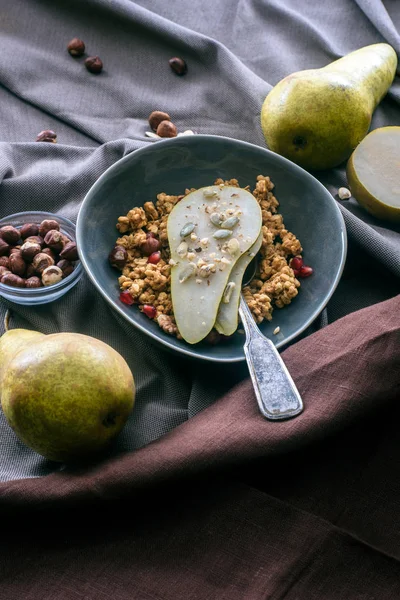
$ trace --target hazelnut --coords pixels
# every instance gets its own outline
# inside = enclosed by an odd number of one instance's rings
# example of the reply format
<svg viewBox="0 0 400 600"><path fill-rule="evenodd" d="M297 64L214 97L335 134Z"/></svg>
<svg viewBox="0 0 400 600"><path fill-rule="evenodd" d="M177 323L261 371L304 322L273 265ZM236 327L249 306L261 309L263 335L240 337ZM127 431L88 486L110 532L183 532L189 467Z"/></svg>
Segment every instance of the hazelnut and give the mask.
<svg viewBox="0 0 400 600"><path fill-rule="evenodd" d="M187 65L185 61L181 58L177 57L174 57L169 60L169 64L171 68L177 75L181 76L187 73Z"/></svg>
<svg viewBox="0 0 400 600"><path fill-rule="evenodd" d="M44 243L50 248L59 253L63 248L64 244L64 235L60 231L56 230L51 230L46 233L44 240Z"/></svg>
<svg viewBox="0 0 400 600"><path fill-rule="evenodd" d="M7 267L8 269L9 265L9 258L6 256L1 256L0 259L0 266Z"/></svg>
<svg viewBox="0 0 400 600"><path fill-rule="evenodd" d="M177 135L177 129L175 125L170 121L166 120L160 122L157 128L156 132L160 137L169 138L176 137Z"/></svg>
<svg viewBox="0 0 400 600"><path fill-rule="evenodd" d="M12 272L8 269L8 268L4 266L0 266L0 280L1 278L4 274Z"/></svg>
<svg viewBox="0 0 400 600"><path fill-rule="evenodd" d="M0 229L0 237L7 243L11 245L17 244L20 239L20 233L17 229L12 226L5 226Z"/></svg>
<svg viewBox="0 0 400 600"><path fill-rule="evenodd" d="M153 111L150 115L148 119L149 124L152 130L156 131L159 124L164 120L169 121L171 120L170 116L166 113L161 111Z"/></svg>
<svg viewBox="0 0 400 600"><path fill-rule="evenodd" d="M10 255L16 252L19 253L20 251L21 246L18 245L16 246L11 247L9 251L9 255L12 256Z"/></svg>
<svg viewBox="0 0 400 600"><path fill-rule="evenodd" d="M45 253L41 252L35 256L32 263L35 269L35 273L41 274L48 267L54 265L54 261L52 257Z"/></svg>
<svg viewBox="0 0 400 600"><path fill-rule="evenodd" d="M33 276L26 279L25 283L25 287L28 288L38 288L42 286L42 283L39 277L35 276Z"/></svg>
<svg viewBox="0 0 400 600"><path fill-rule="evenodd" d="M23 288L25 287L25 280L21 277L15 274L11 273L6 273L2 276L1 281L1 283L14 287L18 287Z"/></svg>
<svg viewBox="0 0 400 600"><path fill-rule="evenodd" d="M79 256L78 257L77 247L75 242L70 242L65 245L63 249L60 253L60 258L72 261L78 260Z"/></svg>
<svg viewBox="0 0 400 600"><path fill-rule="evenodd" d="M88 57L85 61L85 65L88 71L94 74L98 74L102 71L103 65L103 64L101 60L98 56L93 56L95 57Z"/></svg>
<svg viewBox="0 0 400 600"><path fill-rule="evenodd" d="M36 141L39 142L45 142L56 143L57 141L57 134L52 130L42 130L37 136Z"/></svg>
<svg viewBox="0 0 400 600"><path fill-rule="evenodd" d="M20 250L21 252L22 258L27 261L30 262L32 261L35 255L41 252L41 245L36 242L29 241L25 241Z"/></svg>
<svg viewBox="0 0 400 600"><path fill-rule="evenodd" d="M39 232L39 226L36 224L26 223L21 227L20 232L20 236L21 236L23 240L31 236L38 236Z"/></svg>
<svg viewBox="0 0 400 600"><path fill-rule="evenodd" d="M33 235L26 238L25 237L25 242L33 242L38 243L42 248L44 245L44 238L38 235Z"/></svg>
<svg viewBox="0 0 400 600"><path fill-rule="evenodd" d="M140 248L142 252L145 256L149 256L154 252L158 251L160 247L160 242L156 238L148 236L146 240L146 241L141 244Z"/></svg>
<svg viewBox="0 0 400 600"><path fill-rule="evenodd" d="M20 251L11 254L9 258L9 268L11 272L17 275L22 276L25 274L26 268L26 264L22 256Z"/></svg>
<svg viewBox="0 0 400 600"><path fill-rule="evenodd" d="M41 252L44 254L46 254L52 258L55 263L56 256L56 252L50 248L46 247L41 250Z"/></svg>
<svg viewBox="0 0 400 600"><path fill-rule="evenodd" d="M36 271L34 266L32 265L34 264L28 264L27 267L25 275L26 278L30 278L35 275Z"/></svg>
<svg viewBox="0 0 400 600"><path fill-rule="evenodd" d="M125 248L121 246L116 245L113 249L109 255L109 261L112 266L119 269L123 268L126 262L127 258L127 252Z"/></svg>
<svg viewBox="0 0 400 600"><path fill-rule="evenodd" d="M40 223L39 228L39 235L43 238L44 238L48 231L55 230L59 231L60 227L59 223L57 221L53 220L44 220Z"/></svg>
<svg viewBox="0 0 400 600"><path fill-rule="evenodd" d="M42 282L44 286L48 286L53 285L57 283L62 280L63 276L63 272L59 267L55 266L46 267L42 273Z"/></svg>
<svg viewBox="0 0 400 600"><path fill-rule="evenodd" d="M74 270L74 265L69 261L65 259L61 259L60 261L56 263L56 266L60 268L62 270L64 278L70 275Z"/></svg>
<svg viewBox="0 0 400 600"><path fill-rule="evenodd" d="M85 51L85 45L83 41L78 38L73 38L68 44L67 49L70 55L74 57L79 57L83 55Z"/></svg>

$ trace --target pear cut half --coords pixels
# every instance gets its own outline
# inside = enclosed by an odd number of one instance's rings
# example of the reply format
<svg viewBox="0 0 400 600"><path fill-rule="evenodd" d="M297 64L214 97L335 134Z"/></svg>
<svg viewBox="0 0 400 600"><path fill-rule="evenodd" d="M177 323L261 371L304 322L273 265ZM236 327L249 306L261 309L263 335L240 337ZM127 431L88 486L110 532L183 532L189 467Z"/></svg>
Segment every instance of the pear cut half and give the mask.
<svg viewBox="0 0 400 600"><path fill-rule="evenodd" d="M261 231L262 219L260 206L252 194L244 189L231 186L211 186L193 191L183 198L173 209L168 217L167 230L171 256L171 292L174 315L179 332L188 343L194 344L204 339L214 326L219 306L232 270L241 256L253 246Z"/></svg>
<svg viewBox="0 0 400 600"><path fill-rule="evenodd" d="M215 327L219 333L228 336L232 335L236 330L238 326L238 313L243 277L247 267L256 255L261 247L263 237L261 230L255 243L241 256L232 269L226 289L227 293L223 295L219 308L215 324ZM227 287L233 284L232 291Z"/></svg>

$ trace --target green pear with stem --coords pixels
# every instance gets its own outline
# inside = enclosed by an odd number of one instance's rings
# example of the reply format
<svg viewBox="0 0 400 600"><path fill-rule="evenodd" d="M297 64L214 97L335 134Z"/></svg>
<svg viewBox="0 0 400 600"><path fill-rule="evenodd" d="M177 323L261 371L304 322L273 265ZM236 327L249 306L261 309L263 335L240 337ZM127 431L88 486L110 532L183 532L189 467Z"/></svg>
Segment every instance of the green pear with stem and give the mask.
<svg viewBox="0 0 400 600"><path fill-rule="evenodd" d="M397 69L397 54L389 44L379 43L359 49L322 68L299 71L284 78L269 92L263 104L261 112L261 125L267 144L271 150L310 170L318 170L332 168L345 161L367 134L370 126L373 112L392 84Z"/></svg>

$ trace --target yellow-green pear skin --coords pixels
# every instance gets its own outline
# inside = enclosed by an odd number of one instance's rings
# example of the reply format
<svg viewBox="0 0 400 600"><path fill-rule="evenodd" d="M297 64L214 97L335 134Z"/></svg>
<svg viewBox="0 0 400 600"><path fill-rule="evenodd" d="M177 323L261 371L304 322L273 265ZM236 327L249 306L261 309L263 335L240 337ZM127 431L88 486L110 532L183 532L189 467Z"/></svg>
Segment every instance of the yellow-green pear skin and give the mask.
<svg viewBox="0 0 400 600"><path fill-rule="evenodd" d="M261 112L261 125L267 144L271 150L284 156L308 170L320 170L334 167L345 161L366 135L369 129L373 112L392 84L397 69L397 54L389 44L381 43L361 48L322 68L299 71L284 78L269 92L263 104Z"/></svg>
<svg viewBox="0 0 400 600"><path fill-rule="evenodd" d="M400 223L400 126L389 126L376 129L369 133L352 154L347 164L347 180L353 196L369 213L379 219Z"/></svg>
<svg viewBox="0 0 400 600"><path fill-rule="evenodd" d="M1 385L1 380L4 373L11 358L19 351L25 349L30 346L31 343L44 336L45 335L39 332L17 328L18 329L7 330L0 338L0 387ZM1 386L0 388L0 395L1 393Z"/></svg>
<svg viewBox="0 0 400 600"><path fill-rule="evenodd" d="M68 463L90 459L109 446L112 440L123 427L134 405L135 393L134 379L128 365L120 354L103 342L91 337L74 333L59 333L32 340L26 349L17 353L9 362L2 383L2 407L8 422L20 439L31 448L48 459Z"/></svg>

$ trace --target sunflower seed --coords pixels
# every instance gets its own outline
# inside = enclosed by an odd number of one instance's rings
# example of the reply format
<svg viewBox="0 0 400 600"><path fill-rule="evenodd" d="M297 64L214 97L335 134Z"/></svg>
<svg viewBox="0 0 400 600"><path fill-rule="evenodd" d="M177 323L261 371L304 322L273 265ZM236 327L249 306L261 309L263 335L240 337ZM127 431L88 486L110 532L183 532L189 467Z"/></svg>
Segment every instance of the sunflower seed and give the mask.
<svg viewBox="0 0 400 600"><path fill-rule="evenodd" d="M221 223L221 227L225 229L232 229L238 224L239 220L240 219L236 216L232 216L225 220Z"/></svg>
<svg viewBox="0 0 400 600"><path fill-rule="evenodd" d="M183 258L187 255L188 251L188 244L184 241L180 243L177 249L177 254L182 258Z"/></svg>
<svg viewBox="0 0 400 600"><path fill-rule="evenodd" d="M212 213L210 217L211 223L217 227L221 227L220 226L223 220L223 216L219 213L215 213L217 212L213 213Z"/></svg>
<svg viewBox="0 0 400 600"><path fill-rule="evenodd" d="M193 231L195 227L196 226L192 223L187 223L182 229L180 233L180 235L183 239L184 238L191 234Z"/></svg>
<svg viewBox="0 0 400 600"><path fill-rule="evenodd" d="M193 276L196 271L196 267L193 263L189 263L181 272L179 276L179 282L182 283L184 282L192 276Z"/></svg>
<svg viewBox="0 0 400 600"><path fill-rule="evenodd" d="M237 285L233 282L229 282L226 287L223 294L223 302L227 304L230 302L231 296L233 291L236 286Z"/></svg>
<svg viewBox="0 0 400 600"><path fill-rule="evenodd" d="M232 235L232 231L228 229L218 229L213 235L214 238L217 239L224 239Z"/></svg>

